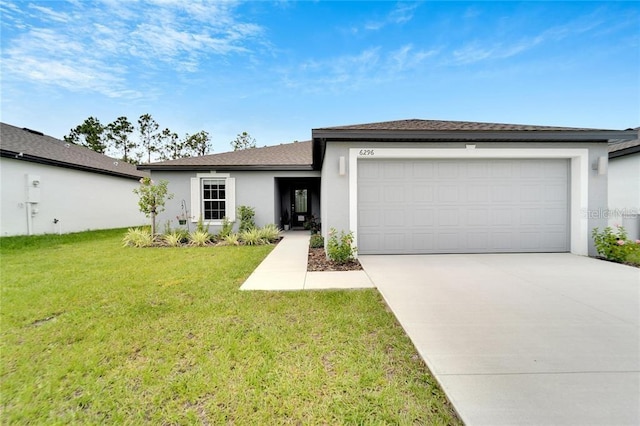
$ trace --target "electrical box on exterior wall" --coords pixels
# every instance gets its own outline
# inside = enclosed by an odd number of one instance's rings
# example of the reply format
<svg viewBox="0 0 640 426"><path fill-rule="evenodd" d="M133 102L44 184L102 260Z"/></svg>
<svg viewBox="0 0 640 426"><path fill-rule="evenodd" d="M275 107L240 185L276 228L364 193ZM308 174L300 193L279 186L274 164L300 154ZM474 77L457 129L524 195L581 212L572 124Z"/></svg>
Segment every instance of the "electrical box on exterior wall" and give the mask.
<svg viewBox="0 0 640 426"><path fill-rule="evenodd" d="M41 200L40 176L32 175L27 175L27 202L32 203L39 203Z"/></svg>

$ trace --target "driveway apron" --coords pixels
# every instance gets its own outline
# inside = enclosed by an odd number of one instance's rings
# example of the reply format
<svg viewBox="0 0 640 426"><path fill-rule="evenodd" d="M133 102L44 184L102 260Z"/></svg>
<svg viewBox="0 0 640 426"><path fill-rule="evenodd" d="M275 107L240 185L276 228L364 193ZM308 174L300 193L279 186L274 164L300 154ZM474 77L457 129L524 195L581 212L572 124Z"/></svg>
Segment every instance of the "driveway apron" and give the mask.
<svg viewBox="0 0 640 426"><path fill-rule="evenodd" d="M640 269L585 257L563 254L497 254L398 256L359 256L361 264L388 304L452 402L464 422L469 425L561 424L590 425L640 424Z"/></svg>

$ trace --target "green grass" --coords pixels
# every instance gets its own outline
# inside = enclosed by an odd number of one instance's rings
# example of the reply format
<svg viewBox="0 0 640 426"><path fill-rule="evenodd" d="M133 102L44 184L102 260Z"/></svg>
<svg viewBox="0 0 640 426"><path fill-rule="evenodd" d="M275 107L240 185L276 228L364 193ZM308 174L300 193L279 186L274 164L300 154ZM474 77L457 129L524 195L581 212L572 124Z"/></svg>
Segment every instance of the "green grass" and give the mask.
<svg viewBox="0 0 640 426"><path fill-rule="evenodd" d="M457 424L461 423L377 291L239 292L239 286L273 247L269 246L135 249L122 247L123 229L58 236L1 238L0 243L2 291L1 304L1 376L2 423L33 424L101 423L154 424L229 423L240 424Z"/></svg>

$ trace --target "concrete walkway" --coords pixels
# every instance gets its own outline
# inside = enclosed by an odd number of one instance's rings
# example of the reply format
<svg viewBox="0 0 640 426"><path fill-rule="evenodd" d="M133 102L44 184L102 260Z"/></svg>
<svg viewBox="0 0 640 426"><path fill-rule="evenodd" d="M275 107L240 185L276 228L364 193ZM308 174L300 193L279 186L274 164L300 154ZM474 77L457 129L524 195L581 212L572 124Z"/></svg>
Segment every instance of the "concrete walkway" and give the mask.
<svg viewBox="0 0 640 426"><path fill-rule="evenodd" d="M329 272L307 272L307 261L310 236L309 231L288 231L284 233L284 237L242 285L239 290L304 290L374 288L373 284L364 271Z"/></svg>

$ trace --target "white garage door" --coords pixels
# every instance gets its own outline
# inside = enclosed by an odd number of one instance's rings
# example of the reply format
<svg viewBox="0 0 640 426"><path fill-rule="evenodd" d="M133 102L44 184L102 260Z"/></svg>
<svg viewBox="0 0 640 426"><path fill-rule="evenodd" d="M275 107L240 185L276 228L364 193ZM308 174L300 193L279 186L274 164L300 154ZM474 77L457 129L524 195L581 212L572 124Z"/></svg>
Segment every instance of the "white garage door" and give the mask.
<svg viewBox="0 0 640 426"><path fill-rule="evenodd" d="M568 201L568 160L559 159L417 160L367 160L358 160L358 253L363 254L475 253L522 252L569 252Z"/></svg>

